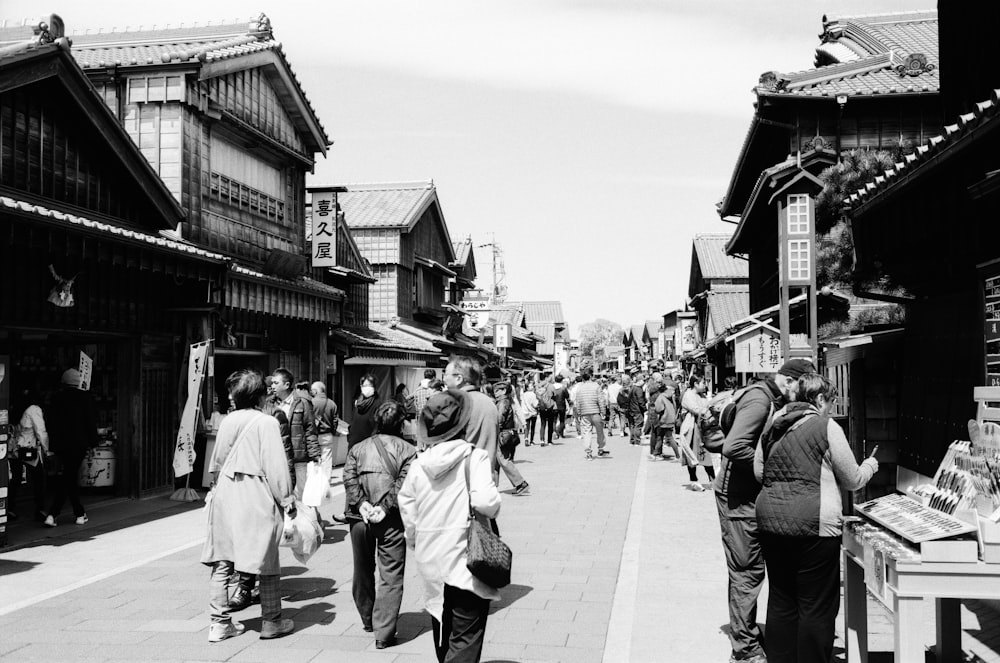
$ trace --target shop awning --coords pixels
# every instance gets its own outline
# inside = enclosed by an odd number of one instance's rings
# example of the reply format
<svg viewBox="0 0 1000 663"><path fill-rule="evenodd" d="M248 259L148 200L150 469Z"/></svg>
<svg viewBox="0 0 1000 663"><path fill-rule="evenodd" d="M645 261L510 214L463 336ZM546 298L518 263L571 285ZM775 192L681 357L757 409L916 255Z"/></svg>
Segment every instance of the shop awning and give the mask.
<svg viewBox="0 0 1000 663"><path fill-rule="evenodd" d="M289 280L271 276L231 263L225 281L222 304L228 307L287 318L339 325L341 316L341 303L345 298L345 293L340 289L308 279Z"/></svg>
<svg viewBox="0 0 1000 663"><path fill-rule="evenodd" d="M348 355L344 365L379 365L424 366L437 361L443 354L434 344L388 326L374 324L367 327L344 327L333 330L332 335L337 343L345 349Z"/></svg>
<svg viewBox="0 0 1000 663"><path fill-rule="evenodd" d="M432 344L440 350L447 353L454 352L479 355L486 359L493 359L499 356L497 352L460 333L456 333L452 336L444 336L439 329L428 325L423 325L411 321L407 321L396 324L396 330L400 331Z"/></svg>

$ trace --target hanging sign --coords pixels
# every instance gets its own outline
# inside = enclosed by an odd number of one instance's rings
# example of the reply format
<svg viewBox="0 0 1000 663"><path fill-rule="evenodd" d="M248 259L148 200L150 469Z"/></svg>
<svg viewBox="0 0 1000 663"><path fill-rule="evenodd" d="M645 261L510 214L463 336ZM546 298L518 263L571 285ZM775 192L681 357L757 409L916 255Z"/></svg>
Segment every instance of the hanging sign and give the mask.
<svg viewBox="0 0 1000 663"><path fill-rule="evenodd" d="M746 337L735 345L735 363L737 372L754 373L771 373L776 372L783 362L781 351L780 338L775 334L765 330L758 334Z"/></svg>
<svg viewBox="0 0 1000 663"><path fill-rule="evenodd" d="M200 415L200 397L203 380L207 372L208 351L211 340L191 345L188 369L188 393L177 436L173 461L173 467L176 477L183 477L192 471L196 455L194 448L194 440L197 428L197 420Z"/></svg>
<svg viewBox="0 0 1000 663"><path fill-rule="evenodd" d="M338 230L336 193L329 190L311 191L312 227L311 267L337 267L336 250L336 235Z"/></svg>
<svg viewBox="0 0 1000 663"><path fill-rule="evenodd" d="M508 323L495 324L494 339L494 344L496 348L512 348L512 325Z"/></svg>
<svg viewBox="0 0 1000 663"><path fill-rule="evenodd" d="M78 386L79 390L89 391L92 382L93 362L92 358L81 351L79 362L80 382Z"/></svg>

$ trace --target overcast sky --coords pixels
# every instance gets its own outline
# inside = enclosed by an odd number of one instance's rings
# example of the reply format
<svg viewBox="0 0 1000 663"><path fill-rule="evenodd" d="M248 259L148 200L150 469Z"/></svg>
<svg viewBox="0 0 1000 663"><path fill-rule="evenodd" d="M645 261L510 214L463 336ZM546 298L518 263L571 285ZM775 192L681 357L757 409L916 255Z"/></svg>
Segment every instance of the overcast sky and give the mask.
<svg viewBox="0 0 1000 663"><path fill-rule="evenodd" d="M495 240L503 249L510 300L561 300L571 329L600 317L628 326L685 305L693 234L700 232L731 232L732 226L718 220L714 205L722 197L752 115L752 87L764 70L793 71L810 68L824 13L834 16L935 8L932 1L860 0L837 2L746 0L521 0L368 0L311 2L175 1L151 3L70 0L46 7L33 0L0 0L0 17L18 20L52 11L62 16L69 30L243 19L263 10L271 19L274 32L334 144L325 160L321 158L308 185L434 179L453 240L470 234L478 245ZM481 247L476 255L481 287L490 286L490 251Z"/></svg>

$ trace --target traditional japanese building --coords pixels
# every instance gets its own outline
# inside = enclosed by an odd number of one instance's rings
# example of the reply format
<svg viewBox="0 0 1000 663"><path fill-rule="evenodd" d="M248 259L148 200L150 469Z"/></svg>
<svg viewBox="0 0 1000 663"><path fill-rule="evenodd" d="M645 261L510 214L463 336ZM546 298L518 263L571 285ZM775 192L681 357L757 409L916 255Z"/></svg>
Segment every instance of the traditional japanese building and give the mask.
<svg viewBox="0 0 1000 663"><path fill-rule="evenodd" d="M554 370L560 370L567 369L569 365L569 328L563 312L561 302L555 301L523 301L506 303L520 307L523 312L526 327L534 334L543 340L536 344L536 352L545 359L553 362Z"/></svg>

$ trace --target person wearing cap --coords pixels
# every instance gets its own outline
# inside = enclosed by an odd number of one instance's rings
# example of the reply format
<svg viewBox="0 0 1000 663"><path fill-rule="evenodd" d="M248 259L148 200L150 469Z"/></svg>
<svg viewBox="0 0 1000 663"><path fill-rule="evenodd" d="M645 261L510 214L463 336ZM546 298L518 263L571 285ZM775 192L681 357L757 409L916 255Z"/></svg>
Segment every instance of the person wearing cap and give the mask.
<svg viewBox="0 0 1000 663"><path fill-rule="evenodd" d="M96 413L89 392L80 389L81 375L78 370L71 368L62 373L60 389L52 396L48 420L49 448L63 468L62 475L55 478L55 488L52 502L43 522L45 526L55 527L64 502L68 498L73 509L76 525L85 525L89 519L79 497L78 478L79 469L89 449L97 446L98 441Z"/></svg>
<svg viewBox="0 0 1000 663"><path fill-rule="evenodd" d="M750 386L738 399L732 425L723 443L722 462L714 487L729 578L728 591L732 661L766 662L756 617L757 601L765 575L765 565L761 551L756 513L756 500L761 488L754 475L753 463L757 445L774 413L793 398L795 381L804 374L815 372L813 364L808 360L797 358L785 361L776 374Z"/></svg>
<svg viewBox="0 0 1000 663"><path fill-rule="evenodd" d="M417 419L417 438L429 448L413 461L398 496L398 505L404 526L406 543L423 582L425 609L431 616L435 650L438 661L480 661L491 600L499 600L500 593L471 574L467 567L469 516L467 505L487 518L495 518L501 507L501 496L493 480L492 459L487 450L473 447L467 440L469 428L473 421L473 392L451 389L431 397Z"/></svg>

